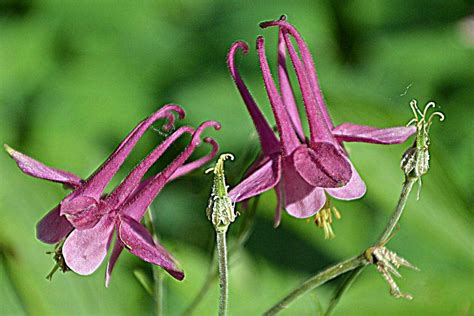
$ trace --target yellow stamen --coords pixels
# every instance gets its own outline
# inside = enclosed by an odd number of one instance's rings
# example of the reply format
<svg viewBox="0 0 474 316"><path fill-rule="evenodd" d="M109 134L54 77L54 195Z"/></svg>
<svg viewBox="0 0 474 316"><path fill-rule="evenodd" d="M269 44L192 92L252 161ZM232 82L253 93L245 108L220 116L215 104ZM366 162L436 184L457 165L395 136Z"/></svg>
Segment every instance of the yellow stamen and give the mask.
<svg viewBox="0 0 474 316"><path fill-rule="evenodd" d="M324 230L325 239L331 239L335 238L335 234L333 230L331 225L333 221L333 212L336 219L341 219L341 214L335 207L331 205L330 199L327 199L325 204L321 210L315 215L314 221L316 225Z"/></svg>

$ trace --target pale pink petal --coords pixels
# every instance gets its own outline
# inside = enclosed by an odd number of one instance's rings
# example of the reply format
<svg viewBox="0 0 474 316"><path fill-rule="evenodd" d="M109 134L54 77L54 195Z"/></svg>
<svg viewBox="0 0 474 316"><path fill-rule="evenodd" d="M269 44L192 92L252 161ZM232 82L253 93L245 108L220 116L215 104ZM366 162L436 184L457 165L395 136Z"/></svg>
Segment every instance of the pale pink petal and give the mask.
<svg viewBox="0 0 474 316"><path fill-rule="evenodd" d="M359 174L351 163L352 171L352 176L349 182L345 186L338 188L329 188L325 189L327 193L336 198L342 200L352 200L360 198L365 194L366 190L366 186L364 182L361 178Z"/></svg>
<svg viewBox="0 0 474 316"><path fill-rule="evenodd" d="M268 158L267 162L262 163L260 167L256 169L229 192L229 196L233 202L239 202L260 194L276 186L280 179L281 173L281 159L279 155L275 155L271 158Z"/></svg>
<svg viewBox="0 0 474 316"><path fill-rule="evenodd" d="M338 141L353 142L363 142L377 144L399 144L404 142L417 131L415 126L384 128L377 128L368 126L352 124L353 123L344 123L335 127L332 132Z"/></svg>
<svg viewBox="0 0 474 316"><path fill-rule="evenodd" d="M82 275L88 275L94 272L100 265L106 256L114 227L114 222L115 216L111 215L103 217L93 228L84 230L74 230L67 238L63 246L63 256L68 267L73 271Z"/></svg>
<svg viewBox="0 0 474 316"><path fill-rule="evenodd" d="M309 183L314 186L325 188L332 188L341 187L348 183L351 178L351 165L347 158L341 153L330 143L320 142L309 148L304 145L295 150L292 156L294 161L294 165L301 177Z"/></svg>
<svg viewBox="0 0 474 316"><path fill-rule="evenodd" d="M75 188L81 185L81 179L77 176L69 172L50 167L49 167L34 159L13 149L5 144L4 147L7 152L16 162L21 171L33 177L64 184L72 188Z"/></svg>
<svg viewBox="0 0 474 316"><path fill-rule="evenodd" d="M145 261L159 266L165 269L170 275L179 280L184 280L184 274L177 266L174 259L172 257L161 245L156 244L148 231L138 222L127 216L120 216L118 227L118 235L120 240L123 244L131 253Z"/></svg>
<svg viewBox="0 0 474 316"><path fill-rule="evenodd" d="M283 175L282 177L284 190L284 202L286 211L295 218L307 218L317 213L323 206L326 200L326 197L323 189L312 185L306 182L298 173L295 168L290 160L284 162L282 167Z"/></svg>
<svg viewBox="0 0 474 316"><path fill-rule="evenodd" d="M73 227L69 221L63 216L60 216L59 211L59 205L49 212L37 223L36 230L36 234L38 239L43 242L50 244L55 244L63 239L72 231Z"/></svg>

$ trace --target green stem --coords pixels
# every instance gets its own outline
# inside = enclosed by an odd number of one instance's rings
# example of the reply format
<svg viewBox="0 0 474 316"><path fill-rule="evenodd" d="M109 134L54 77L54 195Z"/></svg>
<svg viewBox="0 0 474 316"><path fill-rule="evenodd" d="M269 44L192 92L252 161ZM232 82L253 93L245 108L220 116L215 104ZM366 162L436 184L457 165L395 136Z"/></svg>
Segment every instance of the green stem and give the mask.
<svg viewBox="0 0 474 316"><path fill-rule="evenodd" d="M155 306L155 315L159 316L163 315L163 309L164 303L163 305L164 297L164 276L162 272L158 267L154 266L152 267L153 271L154 288Z"/></svg>
<svg viewBox="0 0 474 316"><path fill-rule="evenodd" d="M417 178L407 178L404 183L400 196L400 197L395 210L390 219L384 231L378 240L377 239L376 245L386 243L391 235L398 224L402 215L408 199L410 193Z"/></svg>
<svg viewBox="0 0 474 316"><path fill-rule="evenodd" d="M331 299L328 307L325 313L323 314L326 316L330 316L336 306L341 298L346 292L361 273L365 266L361 266L349 272L347 277L340 285L337 289L335 294L332 299Z"/></svg>
<svg viewBox="0 0 474 316"><path fill-rule="evenodd" d="M163 316L164 288L164 278L163 271L158 267L152 264L152 272L154 284L153 292L155 303L155 316ZM146 220L146 225L152 236L154 241L156 242L158 241L158 237L155 230L154 225L153 216L151 207L149 207L146 213L145 222Z"/></svg>
<svg viewBox="0 0 474 316"><path fill-rule="evenodd" d="M216 235L217 253L218 253L219 281L220 294L219 301L219 310L218 315L223 316L227 314L228 296L228 263L227 256L226 233L226 229L221 231L217 231Z"/></svg>
<svg viewBox="0 0 474 316"><path fill-rule="evenodd" d="M266 312L264 315L275 315L281 311L286 308L297 299L311 290L340 275L353 270L362 266L368 264L368 262L363 255L361 255L333 265L307 280L281 300Z"/></svg>
<svg viewBox="0 0 474 316"><path fill-rule="evenodd" d="M399 222L402 215L408 199L410 193L417 179L418 178L409 178L407 177L403 185L402 189L396 208L389 221L384 231L378 239L374 245L381 245L386 243L390 238ZM325 314L327 316L329 316L335 308L339 302L341 298L347 291L361 273L365 266L364 266L351 272L351 273L343 282L336 292L331 300L328 308Z"/></svg>
<svg viewBox="0 0 474 316"><path fill-rule="evenodd" d="M245 217L239 230L237 238L229 249L229 255L230 259L234 258L238 254L240 250L245 244L251 234L252 229L255 218L255 214L260 200L260 196L256 196L253 200L252 206L248 208L245 212ZM212 285L217 279L219 275L218 272L216 253L214 251L207 276L204 283L200 289L198 293L193 300L188 306L183 313L183 315L191 315L197 307L202 301L210 289Z"/></svg>
<svg viewBox="0 0 474 316"><path fill-rule="evenodd" d="M286 308L297 299L308 292L332 279L341 275L352 270L352 274L347 277L336 292L331 301L327 314L328 315L332 312L344 293L345 293L361 273L364 267L370 263L365 256L365 254L361 255L334 265L312 277L306 281L267 311L264 315L274 315ZM380 238L377 240L376 245L382 245L387 242L398 224L404 209L410 193L417 178L406 178L400 196L397 206Z"/></svg>

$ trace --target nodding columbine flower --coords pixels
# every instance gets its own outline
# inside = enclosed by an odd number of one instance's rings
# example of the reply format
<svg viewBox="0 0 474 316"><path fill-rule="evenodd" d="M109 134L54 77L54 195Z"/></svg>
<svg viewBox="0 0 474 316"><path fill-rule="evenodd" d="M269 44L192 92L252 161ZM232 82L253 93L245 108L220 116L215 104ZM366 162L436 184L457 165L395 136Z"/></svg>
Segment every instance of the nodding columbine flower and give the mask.
<svg viewBox="0 0 474 316"><path fill-rule="evenodd" d="M37 224L37 238L46 243L55 244L61 240L75 228L82 229L93 227L101 218L99 207L104 190L133 148L149 127L158 120L164 118L168 121L162 127L167 130L171 129L175 120L173 113L177 113L181 120L185 115L184 109L176 105L166 105L138 124L120 144L104 163L87 179L83 180L72 173L50 167L5 145L5 149L16 162L21 171L33 177L55 182L61 183L66 187L74 190L66 197Z"/></svg>
<svg viewBox="0 0 474 316"><path fill-rule="evenodd" d="M295 28L283 18L279 20L261 23L262 28L275 26L279 28L278 48L278 63L279 93L272 78L266 57L263 37L257 37L257 50L265 86L276 122L279 138L274 133L255 102L235 66L235 54L239 49L248 54L248 45L240 40L231 46L228 56L228 68L250 114L259 136L263 154L250 168L245 179L228 193L235 202L242 201L274 188L277 196L277 206L275 218L275 227L280 223L282 205L290 215L299 218L306 218L314 215L326 205L327 194L338 199L351 200L362 197L366 191L365 185L342 146L342 142L364 142L378 144L396 144L404 142L417 130L413 127L378 128L348 123L334 126L324 102L313 61L308 49L302 38ZM309 138L304 135L293 92L286 67L286 54L287 50L294 67L303 99L310 132ZM289 37L294 38L301 55L299 56Z"/></svg>
<svg viewBox="0 0 474 316"><path fill-rule="evenodd" d="M185 126L178 129L154 149L122 182L114 191L107 195L102 192L144 132L159 118L168 118L164 128L168 130L173 126L174 120L173 112L177 112L183 119L184 111L176 105L170 105L162 108L143 121L131 132L106 161L88 180L82 180L71 173L49 167L6 146L7 151L17 163L22 171L34 177L62 183L76 190L67 196L68 210L75 210L72 216L62 215L60 211L62 204L47 214L37 225L37 236L41 241L52 244L59 244L55 251L56 256L58 247L66 268L83 275L90 274L96 270L106 256L115 230L117 238L106 272L106 286L109 282L112 270L123 248L127 248L131 253L148 262L161 266L177 279L182 280L185 276L177 267L171 255L160 245L155 243L150 235L140 222L148 207L166 183L202 166L214 158L218 150L218 144L211 138L204 138L205 142L211 144L212 150L210 154L191 162L185 163L195 149L201 142L201 133L208 127L221 128L217 122L209 121L202 124L195 132L193 128ZM158 174L142 181L145 174L170 145L185 133L193 135L188 146L171 164ZM89 206L79 211L70 205L83 206L87 204L74 203L75 199L92 202Z"/></svg>

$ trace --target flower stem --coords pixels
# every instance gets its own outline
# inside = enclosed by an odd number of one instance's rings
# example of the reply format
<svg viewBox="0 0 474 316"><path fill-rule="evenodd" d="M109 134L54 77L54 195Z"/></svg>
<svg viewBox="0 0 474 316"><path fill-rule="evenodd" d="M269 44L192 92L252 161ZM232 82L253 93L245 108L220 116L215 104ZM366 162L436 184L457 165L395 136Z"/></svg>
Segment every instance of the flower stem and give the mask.
<svg viewBox="0 0 474 316"><path fill-rule="evenodd" d="M337 305L341 298L346 292L361 273L365 266L361 266L349 272L347 277L340 285L337 289L335 294L330 301L329 305L325 313L324 312L324 316L330 316L333 311L336 305Z"/></svg>
<svg viewBox="0 0 474 316"><path fill-rule="evenodd" d="M286 308L297 299L308 292L332 279L350 271L352 272L343 282L336 292L330 303L326 316L332 312L344 293L345 293L361 273L364 267L370 263L367 259L364 254L333 265L307 280L267 311L264 315L274 315ZM384 244L388 241L400 219L404 209L410 193L417 178L407 177L404 183L397 206L380 238L377 240L376 245Z"/></svg>
<svg viewBox="0 0 474 316"><path fill-rule="evenodd" d="M164 287L164 276L161 270L159 270L159 267L154 266L152 267L153 271L154 288L155 306L155 316L159 316L163 315Z"/></svg>
<svg viewBox="0 0 474 316"><path fill-rule="evenodd" d="M154 284L153 292L155 303L155 315L159 316L163 315L163 311L164 281L164 276L162 270L158 267L152 264L152 272ZM154 241L156 242L158 241L158 237L155 230L154 225L153 216L151 207L149 207L146 213L145 222L146 220L146 225L152 236Z"/></svg>
<svg viewBox="0 0 474 316"><path fill-rule="evenodd" d="M403 185L401 193L396 208L389 221L384 231L380 237L375 244L381 244L387 242L399 222L403 212L410 193L412 189L414 184L417 180L417 178L409 178L407 177Z"/></svg>
<svg viewBox="0 0 474 316"><path fill-rule="evenodd" d="M338 263L327 268L321 272L310 278L304 282L298 287L290 293L266 312L265 311L264 315L275 315L281 311L286 308L297 299L311 290L342 274L368 264L368 262L363 255L359 255L361 256L354 257Z"/></svg>
<svg viewBox="0 0 474 316"><path fill-rule="evenodd" d="M238 233L237 237L229 248L229 260L232 261L247 241L251 233L255 219L255 215L260 199L260 195L254 198L251 206L243 212L244 219ZM212 257L207 276L204 283L195 297L185 310L182 315L191 315L204 298L214 282L216 281L219 275L218 270L216 254L214 251Z"/></svg>
<svg viewBox="0 0 474 316"><path fill-rule="evenodd" d="M388 242L394 231L399 222L402 215L410 193L414 185L418 178L407 177L403 185L402 189L396 208L389 221L384 231L376 242L375 244L380 245ZM358 277L366 266L362 266L357 269L352 271L337 290L331 300L327 310L324 316L329 316L335 308L339 302L341 298L354 282Z"/></svg>
<svg viewBox="0 0 474 316"><path fill-rule="evenodd" d="M217 249L219 266L219 285L220 291L219 306L219 310L218 315L223 316L227 314L228 296L228 264L227 255L226 234L226 230L221 231L217 231L216 236Z"/></svg>

